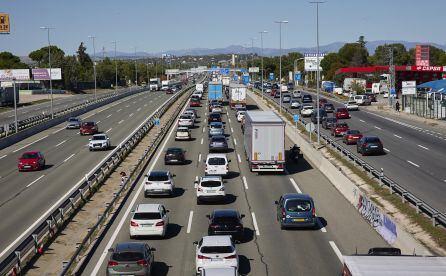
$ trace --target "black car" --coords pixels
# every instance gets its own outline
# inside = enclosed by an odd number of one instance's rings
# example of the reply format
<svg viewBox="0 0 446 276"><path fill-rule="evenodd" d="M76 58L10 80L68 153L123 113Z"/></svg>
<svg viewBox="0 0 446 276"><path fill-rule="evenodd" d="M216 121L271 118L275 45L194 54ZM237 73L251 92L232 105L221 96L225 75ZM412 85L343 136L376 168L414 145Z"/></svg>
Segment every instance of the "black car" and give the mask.
<svg viewBox="0 0 446 276"><path fill-rule="evenodd" d="M336 125L337 121L338 120L334 117L326 117L322 119L322 127L325 129L330 129Z"/></svg>
<svg viewBox="0 0 446 276"><path fill-rule="evenodd" d="M185 151L181 148L168 148L165 154L165 158L164 159L165 165L172 164L185 164L186 162Z"/></svg>
<svg viewBox="0 0 446 276"><path fill-rule="evenodd" d="M333 113L335 109L334 105L330 103L326 103L325 105L324 103L323 109L324 109L326 113Z"/></svg>
<svg viewBox="0 0 446 276"><path fill-rule="evenodd" d="M210 124L212 122L222 122L222 118L220 113L210 113L208 116L208 124Z"/></svg>
<svg viewBox="0 0 446 276"><path fill-rule="evenodd" d="M240 214L237 210L231 209L218 209L213 211L210 215L206 215L209 219L208 235L231 235L235 240L242 241L244 237L244 228L242 222L242 218L246 215Z"/></svg>
<svg viewBox="0 0 446 276"><path fill-rule="evenodd" d="M302 103L312 103L313 101L312 96L307 94L305 95L303 95L302 98Z"/></svg>
<svg viewBox="0 0 446 276"><path fill-rule="evenodd" d="M320 124L323 120L323 119L327 117L327 114L324 109L319 109L319 122ZM311 120L313 123L317 123L318 119L318 117L317 119L318 114L317 110L313 110L313 111L311 115Z"/></svg>
<svg viewBox="0 0 446 276"><path fill-rule="evenodd" d="M357 152L364 156L364 155L373 154L383 154L384 150L383 145L379 138L375 136L363 136L357 143Z"/></svg>

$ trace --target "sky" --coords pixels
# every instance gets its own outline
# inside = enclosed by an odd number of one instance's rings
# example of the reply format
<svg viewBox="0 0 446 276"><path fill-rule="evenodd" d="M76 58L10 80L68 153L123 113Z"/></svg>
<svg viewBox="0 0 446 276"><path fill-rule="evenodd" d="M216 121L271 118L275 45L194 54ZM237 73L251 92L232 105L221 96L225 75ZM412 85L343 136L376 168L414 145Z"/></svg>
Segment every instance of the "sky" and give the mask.
<svg viewBox="0 0 446 276"><path fill-rule="evenodd" d="M282 48L311 47L316 46L316 7L308 1L296 0L227 0L223 1L201 0L0 0L0 12L10 13L11 33L7 35L0 35L0 51L9 51L20 56L26 56L30 52L47 45L46 31L39 29L40 25L56 28L51 31L51 43L61 48L68 54L74 54L81 42L85 42L89 53L93 52L92 42L87 36L96 35L96 51L111 51L113 47L111 42L116 40L118 52L134 52L134 47L138 51L151 52L165 52L176 49L201 48L221 48L231 45L250 46L254 36L254 47L260 47L259 31L269 31L264 36L264 48L279 48L279 25L273 22L279 20L289 20L282 28ZM320 46L339 41L347 42L356 41L360 35L364 35L367 41L380 40L403 40L415 42L430 42L446 44L443 23L446 0L328 0L319 7L319 22Z"/></svg>

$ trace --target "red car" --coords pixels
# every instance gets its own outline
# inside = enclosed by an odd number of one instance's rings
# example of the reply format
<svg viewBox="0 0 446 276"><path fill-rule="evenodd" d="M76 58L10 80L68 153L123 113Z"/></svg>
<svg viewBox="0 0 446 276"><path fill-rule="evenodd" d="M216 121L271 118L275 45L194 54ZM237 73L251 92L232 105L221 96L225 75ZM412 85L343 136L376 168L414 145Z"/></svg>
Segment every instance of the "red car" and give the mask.
<svg viewBox="0 0 446 276"><path fill-rule="evenodd" d="M331 129L331 135L337 137L335 136L345 135L343 134L349 130L347 123L343 122L339 123L335 123L337 124Z"/></svg>
<svg viewBox="0 0 446 276"><path fill-rule="evenodd" d="M27 152L23 153L21 157L19 158L18 169L19 171L32 170L41 170L45 168L45 159L42 153L37 151L33 151L31 152Z"/></svg>
<svg viewBox="0 0 446 276"><path fill-rule="evenodd" d="M98 132L98 127L96 123L94 122L84 122L81 124L80 131L80 135L90 135L97 134Z"/></svg>
<svg viewBox="0 0 446 276"><path fill-rule="evenodd" d="M336 111L335 115L337 119L349 119L350 117L349 112L347 108L337 108Z"/></svg>
<svg viewBox="0 0 446 276"><path fill-rule="evenodd" d="M200 107L200 100L195 98L192 98L190 101L190 107Z"/></svg>
<svg viewBox="0 0 446 276"><path fill-rule="evenodd" d="M171 89L173 88L169 88L164 92L167 94L172 94L175 92Z"/></svg>
<svg viewBox="0 0 446 276"><path fill-rule="evenodd" d="M353 144L357 144L357 141L363 137L363 134L358 130L348 130L343 136L343 142L348 145Z"/></svg>

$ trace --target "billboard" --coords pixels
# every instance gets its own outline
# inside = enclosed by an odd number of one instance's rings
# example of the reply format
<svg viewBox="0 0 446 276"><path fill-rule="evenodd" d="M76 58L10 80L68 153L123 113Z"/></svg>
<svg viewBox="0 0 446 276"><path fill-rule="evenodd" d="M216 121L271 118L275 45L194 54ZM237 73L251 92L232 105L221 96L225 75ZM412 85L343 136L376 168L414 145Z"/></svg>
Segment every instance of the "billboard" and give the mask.
<svg viewBox="0 0 446 276"><path fill-rule="evenodd" d="M16 80L29 80L30 78L29 69L3 69L5 70L0 70L0 81L11 81L15 79Z"/></svg>
<svg viewBox="0 0 446 276"><path fill-rule="evenodd" d="M34 68L36 69L32 69L32 75L34 80L49 80L50 78L50 69L48 68ZM62 78L61 68L52 68L51 71L51 80L61 80Z"/></svg>
<svg viewBox="0 0 446 276"><path fill-rule="evenodd" d="M250 67L248 68L249 72L250 73L259 73L259 67Z"/></svg>
<svg viewBox="0 0 446 276"><path fill-rule="evenodd" d="M402 81L402 95L415 95L416 93L416 81Z"/></svg>
<svg viewBox="0 0 446 276"><path fill-rule="evenodd" d="M4 13L0 13L0 34L9 34L10 32L10 25L9 14Z"/></svg>
<svg viewBox="0 0 446 276"><path fill-rule="evenodd" d="M416 66L430 66L430 46L428 45L416 45L415 54Z"/></svg>
<svg viewBox="0 0 446 276"><path fill-rule="evenodd" d="M304 63L305 63L304 67L305 71L317 71L317 54L315 53L307 53L305 54L304 55ZM319 53L319 62L324 58L325 54L326 53ZM319 67L320 71L322 71L322 69L323 68Z"/></svg>
<svg viewBox="0 0 446 276"><path fill-rule="evenodd" d="M166 69L165 72L166 75L179 74L179 69Z"/></svg>

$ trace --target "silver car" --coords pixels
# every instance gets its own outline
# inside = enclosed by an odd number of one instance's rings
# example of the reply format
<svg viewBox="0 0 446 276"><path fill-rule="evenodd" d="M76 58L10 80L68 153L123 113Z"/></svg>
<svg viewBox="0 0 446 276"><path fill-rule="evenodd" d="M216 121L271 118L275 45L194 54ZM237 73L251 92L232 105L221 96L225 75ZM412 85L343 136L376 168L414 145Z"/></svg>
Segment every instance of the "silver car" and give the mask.
<svg viewBox="0 0 446 276"><path fill-rule="evenodd" d="M79 118L75 117L70 117L67 121L66 129L79 129L81 124L81 120Z"/></svg>
<svg viewBox="0 0 446 276"><path fill-rule="evenodd" d="M224 125L220 122L211 122L209 128L209 137L211 137L215 135L224 135Z"/></svg>
<svg viewBox="0 0 446 276"><path fill-rule="evenodd" d="M209 147L209 151L226 151L228 150L228 146L227 139L224 135L215 135L210 138Z"/></svg>
<svg viewBox="0 0 446 276"><path fill-rule="evenodd" d="M126 242L117 244L115 248L110 248L109 251L111 254L107 267L106 275L151 275L152 264L154 263L154 253L155 249L150 247L148 244L139 242Z"/></svg>

